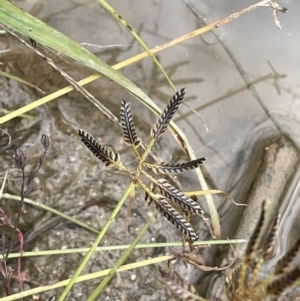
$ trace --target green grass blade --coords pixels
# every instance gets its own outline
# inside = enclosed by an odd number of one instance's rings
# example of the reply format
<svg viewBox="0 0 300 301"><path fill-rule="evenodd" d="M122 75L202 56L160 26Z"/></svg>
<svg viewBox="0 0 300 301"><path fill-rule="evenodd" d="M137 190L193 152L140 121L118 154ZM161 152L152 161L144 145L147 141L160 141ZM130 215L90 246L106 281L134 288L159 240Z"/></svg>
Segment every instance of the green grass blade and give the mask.
<svg viewBox="0 0 300 301"><path fill-rule="evenodd" d="M122 206L130 193L134 186L134 185L135 184L131 183L125 192L112 213L101 230L101 231L93 243L93 244L79 266L78 267L70 281L68 283L58 300L59 301L63 301L81 273L83 269L95 251L100 242L116 216Z"/></svg>
<svg viewBox="0 0 300 301"><path fill-rule="evenodd" d="M45 94L45 91L42 90L38 87L28 82L27 81L15 76L5 72L1 70L0 71L0 75L4 76L4 77L12 79L18 82L29 86L34 88L40 92L40 93Z"/></svg>
<svg viewBox="0 0 300 301"><path fill-rule="evenodd" d="M33 206L44 210L52 213L71 222L76 224L81 227L82 227L93 233L97 234L100 232L99 231L76 219L62 212L44 204L39 202L37 202L28 198L24 198L24 203L29 204ZM8 194L9 193L5 193L1 198L13 200L20 201L20 196Z"/></svg>
<svg viewBox="0 0 300 301"><path fill-rule="evenodd" d="M36 120L36 117L31 115L21 113L21 114L16 115L15 117L18 117L30 120ZM11 113L14 113L14 111L10 111L6 109L0 107L0 112L7 115L3 116L3 118L6 118L6 116L10 116ZM0 119L2 118L1 116Z"/></svg>
<svg viewBox="0 0 300 301"><path fill-rule="evenodd" d="M44 250L24 252L22 253L22 257L35 257L42 256L59 255L72 254L81 253L85 253L89 251L89 248L73 248L75 249L70 249ZM227 240L222 240L202 241L198 241L194 242L193 246L203 246L230 244L245 243L248 241L241 239L229 239ZM136 245L135 249L163 248L166 247L182 247L182 241L178 242L174 242L156 243L144 243ZM128 249L131 245L118 245L114 246L109 246L97 247L95 251L96 252L110 251ZM20 255L20 253L10 253L7 258L18 258Z"/></svg>
<svg viewBox="0 0 300 301"><path fill-rule="evenodd" d="M19 293L14 294L6 297L1 298L1 301L7 301L18 300L18 299L48 291L65 286L66 286L70 279L68 279L56 283L43 286L32 289ZM153 258L138 262L128 264L123 266L118 269L118 273L119 272L130 270L140 267L158 263L172 259L175 256L171 255L161 256L162 257ZM79 276L76 282L77 283L94 279L105 276L109 273L110 269L104 270L85 275Z"/></svg>
<svg viewBox="0 0 300 301"><path fill-rule="evenodd" d="M13 75L8 73L1 70L0 71L0 75L2 75L2 76L16 81L25 85L27 85L34 88L40 92L40 93L45 94L45 91L44 91L38 87L28 82L27 81ZM20 117L24 118L33 120L36 118L33 116L20 114L19 117ZM7 114L9 113L9 110L3 109L5 108L0 108L0 112Z"/></svg>
<svg viewBox="0 0 300 301"><path fill-rule="evenodd" d="M87 301L94 301L103 290L106 286L109 283L116 273L118 269L131 253L134 249L150 225L153 221L155 216L154 212L151 217L136 237L133 242L129 247L122 255L118 260L114 266L105 277L99 285L89 297Z"/></svg>
<svg viewBox="0 0 300 301"><path fill-rule="evenodd" d="M26 36L27 36L39 44L53 49L59 53L62 53L76 60L97 71L111 79L122 86L140 99L150 99L147 95L127 78L123 75L115 70L110 66L83 47L71 39L46 24L40 20L25 12L10 2L5 0L0 0L0 23L10 27Z"/></svg>

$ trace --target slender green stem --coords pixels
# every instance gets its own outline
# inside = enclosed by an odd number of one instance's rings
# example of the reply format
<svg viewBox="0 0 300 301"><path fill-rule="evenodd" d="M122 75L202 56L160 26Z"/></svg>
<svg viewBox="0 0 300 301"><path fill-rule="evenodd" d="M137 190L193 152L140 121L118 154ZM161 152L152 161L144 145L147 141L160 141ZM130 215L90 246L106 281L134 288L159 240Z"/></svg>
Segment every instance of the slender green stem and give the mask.
<svg viewBox="0 0 300 301"><path fill-rule="evenodd" d="M5 72L1 70L0 71L0 75L4 76L5 77L9 78L21 83L29 86L34 88L40 92L40 93L45 94L46 92L42 90L38 87L30 83L25 80L24 80L21 78L14 76L11 74Z"/></svg>
<svg viewBox="0 0 300 301"><path fill-rule="evenodd" d="M133 143L132 147L137 158L139 161L141 158L141 157L139 153L138 149Z"/></svg>
<svg viewBox="0 0 300 301"><path fill-rule="evenodd" d="M139 36L136 32L121 16L113 7L104 0L97 0L100 4L126 28L138 42L144 49L152 59L164 76L175 93L176 89L174 85L163 68L162 66L148 47Z"/></svg>
<svg viewBox="0 0 300 301"><path fill-rule="evenodd" d="M59 255L79 253L85 253L89 251L89 248L75 248L71 249L60 250L62 249L54 250L43 250L27 252L23 252L23 257L31 257L44 256ZM166 247L182 247L182 241L178 242L154 243L150 243L140 244L136 245L135 249L163 248ZM241 239L233 239L231 240L221 240L201 241L197 241L192 244L195 246L215 245L228 244L245 243L248 241ZM95 252L110 251L128 249L131 245L117 245L115 246L105 246L96 248ZM18 258L20 255L20 253L10 253L8 258Z"/></svg>
<svg viewBox="0 0 300 301"><path fill-rule="evenodd" d="M117 214L127 198L133 188L134 184L132 183L131 183L125 192L115 208L111 215L106 222L101 231L95 240L89 251L85 256L81 263L68 283L63 292L60 296L58 300L59 301L63 301L74 284L89 260L94 252L101 241L103 237L113 221Z"/></svg>
<svg viewBox="0 0 300 301"><path fill-rule="evenodd" d="M30 199L28 198L24 198L24 202L33 206L44 210L52 213L73 223L77 224L77 225L97 234L99 233L99 230L95 229L80 221L62 212L44 204ZM1 198L20 201L21 200L20 196L14 195L12 195L8 193L4 193Z"/></svg>
<svg viewBox="0 0 300 301"><path fill-rule="evenodd" d="M0 193L0 199L2 199L3 195L4 188L6 183L8 171L8 169L5 173L5 175L1 186Z"/></svg>
<svg viewBox="0 0 300 301"><path fill-rule="evenodd" d="M155 216L154 212L151 217L148 221L144 226L133 242L130 246L123 254L118 260L114 266L105 277L99 285L89 297L87 301L92 301L96 299L106 286L109 283L116 273L118 269L131 253L146 231L150 225L153 221Z"/></svg>
<svg viewBox="0 0 300 301"><path fill-rule="evenodd" d="M18 300L18 299L48 291L65 286L71 280L69 279L52 284L49 284L45 286L41 286L33 289L1 298L1 301L7 301ZM135 269L140 267L158 263L172 259L175 255L168 255L149 259L138 262L132 263L122 266L118 270L118 272ZM110 269L100 271L96 272L85 275L79 276L76 282L77 283L94 279L107 275Z"/></svg>
<svg viewBox="0 0 300 301"><path fill-rule="evenodd" d="M144 162L151 151L151 150L154 145L156 141L155 139L151 139L150 143L149 143L144 152L141 158L137 167L137 171L135 177L135 182L139 177L139 175L142 169L142 167L144 163Z"/></svg>

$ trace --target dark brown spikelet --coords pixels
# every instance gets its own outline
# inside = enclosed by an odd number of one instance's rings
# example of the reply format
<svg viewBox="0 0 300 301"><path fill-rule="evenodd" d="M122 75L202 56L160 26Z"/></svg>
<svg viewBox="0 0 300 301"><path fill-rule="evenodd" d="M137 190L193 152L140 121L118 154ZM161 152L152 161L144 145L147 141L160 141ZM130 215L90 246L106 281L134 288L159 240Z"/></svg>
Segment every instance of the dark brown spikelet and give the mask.
<svg viewBox="0 0 300 301"><path fill-rule="evenodd" d="M262 255L264 260L268 259L267 258L272 252L274 248L274 242L276 233L278 229L279 221L279 215L277 215L273 223L266 239L263 246L263 251Z"/></svg>
<svg viewBox="0 0 300 301"><path fill-rule="evenodd" d="M157 209L161 212L163 216L167 219L173 224L174 224L179 231L186 236L188 240L192 242L196 240L198 237L192 227L190 223L186 221L182 215L178 212L167 202L163 196L157 194L156 193L155 198L149 198L152 199L150 200L155 202L155 205Z"/></svg>
<svg viewBox="0 0 300 301"><path fill-rule="evenodd" d="M249 264L250 258L254 250L262 229L264 223L265 215L265 201L263 201L262 204L262 210L255 228L250 238L245 251L245 264Z"/></svg>
<svg viewBox="0 0 300 301"><path fill-rule="evenodd" d="M45 151L48 151L50 145L49 138L47 135L43 134L41 138L41 142L43 146Z"/></svg>
<svg viewBox="0 0 300 301"><path fill-rule="evenodd" d="M183 99L186 91L185 88L180 89L182 90L176 92L175 94L169 102L159 119L153 128L151 129L150 134L151 138L155 139L157 140L165 131L173 116L179 107L182 102Z"/></svg>
<svg viewBox="0 0 300 301"><path fill-rule="evenodd" d="M145 193L144 199L146 202L146 204L147 202L149 206L150 205L151 199L150 200L149 204L148 202L149 194L146 190Z"/></svg>
<svg viewBox="0 0 300 301"><path fill-rule="evenodd" d="M18 166L22 169L24 169L27 163L27 154L20 149L21 148L16 148L15 151L15 161Z"/></svg>
<svg viewBox="0 0 300 301"><path fill-rule="evenodd" d="M88 134L81 130L78 130L78 133L81 138L81 140L94 155L103 162L106 166L110 166L114 164L115 163L120 161L120 156L117 152L116 154L112 151L99 144L93 137L88 135Z"/></svg>
<svg viewBox="0 0 300 301"><path fill-rule="evenodd" d="M188 301L192 301L196 299L192 295L196 295L196 291L195 287L191 284L187 283L180 278L174 271L170 273L164 270L160 267L158 267L161 276L169 288L177 295L178 295L181 300Z"/></svg>
<svg viewBox="0 0 300 301"><path fill-rule="evenodd" d="M152 170L157 174L159 173L163 174L176 173L180 173L192 170L196 168L203 163L206 159L207 158L203 157L188 162L175 164L170 164L161 162L152 166Z"/></svg>
<svg viewBox="0 0 300 301"><path fill-rule="evenodd" d="M300 276L300 271L299 267L296 267L291 270L280 276L280 277L273 281L268 285L266 290L267 294L271 294L275 296L279 296L282 292L295 282Z"/></svg>
<svg viewBox="0 0 300 301"><path fill-rule="evenodd" d="M161 191L162 195L166 197L176 203L180 205L180 206L183 210L188 212L192 212L199 215L203 215L204 213L202 209L199 204L192 199L183 194L183 193L171 185L167 180L163 179L160 179L156 182L158 182L160 191Z"/></svg>
<svg viewBox="0 0 300 301"><path fill-rule="evenodd" d="M130 108L129 103L124 100L121 103L120 112L120 116L123 132L125 144L126 143L130 145L134 145L137 147L139 146L141 142L138 138L136 132L134 122L132 117Z"/></svg>
<svg viewBox="0 0 300 301"><path fill-rule="evenodd" d="M298 238L292 247L288 250L286 254L279 259L275 267L274 274L277 275L278 275L284 272L285 268L286 269L296 256L297 255L300 248L300 238Z"/></svg>

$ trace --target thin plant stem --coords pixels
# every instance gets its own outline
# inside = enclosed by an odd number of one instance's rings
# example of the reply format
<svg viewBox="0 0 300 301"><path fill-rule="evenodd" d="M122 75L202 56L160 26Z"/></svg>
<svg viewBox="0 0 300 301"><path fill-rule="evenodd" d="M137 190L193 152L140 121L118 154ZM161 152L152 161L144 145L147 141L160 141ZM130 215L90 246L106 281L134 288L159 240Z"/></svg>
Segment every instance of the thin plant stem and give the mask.
<svg viewBox="0 0 300 301"><path fill-rule="evenodd" d="M95 229L80 221L62 212L44 204L33 200L28 198L24 198L24 202L33 206L44 210L52 213L58 216L78 225L79 226L84 228L93 233L99 234L99 230ZM3 193L2 198L14 200L19 201L21 200L20 196L12 195L8 193Z"/></svg>
<svg viewBox="0 0 300 301"><path fill-rule="evenodd" d="M43 250L27 252L23 252L23 257L51 256L52 255L61 255L79 253L85 253L89 251L89 248L75 248L73 249ZM204 246L229 244L246 243L247 241L243 239L230 239L226 240L220 240L198 241L194 242L192 246ZM163 248L166 247L182 247L182 241L178 242L155 243L151 243L139 244L135 246L135 249ZM118 245L116 246L105 246L96 248L95 252L110 251L128 249L131 245ZM16 258L21 254L17 253L10 253L8 258Z"/></svg>
<svg viewBox="0 0 300 301"><path fill-rule="evenodd" d="M106 222L101 231L98 235L93 244L89 250L89 251L85 256L80 265L79 265L72 278L69 280L67 285L62 293L59 298L58 301L63 301L69 292L72 287L75 283L77 279L95 251L100 242L118 213L128 196L133 188L134 184L132 183L131 183L122 196L122 197L118 203L114 210Z"/></svg>
<svg viewBox="0 0 300 301"><path fill-rule="evenodd" d="M33 289L24 291L20 293L15 294L5 297L1 298L1 301L11 301L41 293L47 291L53 290L67 285L71 279L67 279L56 283L38 287ZM174 259L174 255L167 255L158 257L145 260L133 263L128 264L120 267L117 272L120 272L130 270L144 266L148 266L149 265L158 263L172 259ZM76 282L77 283L94 279L105 276L109 273L110 269L104 270L85 275L79 276Z"/></svg>
<svg viewBox="0 0 300 301"><path fill-rule="evenodd" d="M103 290L106 286L109 283L116 273L118 269L122 264L128 257L136 246L150 225L153 221L155 216L155 211L136 237L133 242L129 247L122 255L108 273L99 285L89 297L86 301L94 301Z"/></svg>

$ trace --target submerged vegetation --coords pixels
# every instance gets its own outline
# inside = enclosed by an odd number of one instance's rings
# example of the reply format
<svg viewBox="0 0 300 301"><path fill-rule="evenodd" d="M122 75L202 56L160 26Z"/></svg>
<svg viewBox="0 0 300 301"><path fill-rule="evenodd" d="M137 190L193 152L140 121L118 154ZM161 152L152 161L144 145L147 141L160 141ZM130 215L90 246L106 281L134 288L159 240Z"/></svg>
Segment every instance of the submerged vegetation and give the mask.
<svg viewBox="0 0 300 301"><path fill-rule="evenodd" d="M266 211L266 206L264 201L262 207L261 214L254 231L248 242L242 263L229 273L226 279L226 295L230 301L241 301L245 300L254 301L264 301L268 296L279 297L291 286L297 283L300 279L300 267L298 266L291 268L291 264L298 253L300 248L300 238L297 239L295 243L291 248L276 264L273 271L269 275L262 279L259 273L264 262L269 258L274 248L274 243L280 216L277 215L268 234L262 233Z"/></svg>
<svg viewBox="0 0 300 301"><path fill-rule="evenodd" d="M83 129L78 130L78 134L83 144L101 161L108 167L112 167L125 173L130 177L130 184L104 225L100 230L93 229L97 236L88 250L77 252L86 254L70 279L24 292L24 284L26 276L21 264L24 248L24 238L19 226L25 200L32 190L33 182L37 177L50 147L49 137L43 134L41 141L44 151L38 160L36 169L28 177L25 172L28 156L20 147L15 146L9 142L7 148L13 148L15 152L15 163L21 172L20 201L15 222L0 208L0 218L2 230L0 238L0 248L2 252L2 258L0 262L0 276L7 296L6 301L19 299L36 294L42 295L44 291L61 287L65 287L58 300L64 300L77 281L84 281L79 276L99 244L127 198L134 202L136 189L143 189L146 204L154 207L177 228L182 237L182 252L143 262L122 266L153 220L155 213L143 227L132 243L120 257L117 262L113 262L110 269L96 276L86 276L84 280L100 277L105 277L87 300L91 301L97 299L114 276L118 270L132 269L166 260L170 261L179 257L185 265L190 264L203 271L217 271L229 268L233 263L223 267L209 267L198 258L195 251L199 235L190 220L193 215L199 216L205 224L213 238L221 238L220 223L216 207L211 197L212 193L225 193L218 190L209 190L199 167L206 161L205 157L197 158L188 140L172 119L182 103L186 92L185 87L176 92L175 87L154 55L157 52L230 22L243 14L262 6L266 6L272 10L274 21L280 27L276 14L288 11L273 1L262 1L228 17L211 24L155 49L150 50L133 29L106 1L97 1L119 20L142 46L146 52L137 58L133 58L123 65L128 65L148 55L153 59L158 68L165 77L175 93L162 112L148 95L122 74L116 71L121 65L111 67L77 43L23 11L9 1L0 0L0 27L40 57L72 85L34 102L0 117L0 125L14 118L74 89L85 97L112 121L122 128L124 142L132 148L136 158L134 170L126 162L122 161L121 155L98 141ZM261 215L256 228L248 244L242 263L227 274L225 293L229 301L263 301L269 296L280 297L289 287L299 283L300 267L291 268L291 264L300 249L300 240L279 260L271 274L263 279L259 275L262 266L272 252L279 218L277 217L264 241L262 230L266 208L263 203ZM82 85L101 77L103 74L129 91L159 117L150 131L147 144L140 139L134 122L129 103L123 99L120 105L120 118L118 118L89 92ZM159 155L154 154L153 148L168 128L189 159L185 163L167 163L159 160ZM49 49L68 56L100 72L80 82L75 80L49 57ZM181 300L204 300L197 293L193 285L186 283L180 276L170 269L170 264L168 271L158 267L161 276ZM186 191L177 184L176 174L194 170L203 190ZM205 195L213 227L198 202L198 195ZM45 206L43 209L74 221L81 226L89 227L74 219ZM17 264L10 263L9 258L16 245L16 236L18 245ZM14 233L7 244L4 227L10 228ZM13 278L19 281L19 294L14 295ZM129 203L126 224L130 224L130 210L134 207ZM5 175L0 194L2 198L6 182ZM184 248L187 241L189 249ZM172 242L168 242L167 246L172 246ZM49 300L53 301L55 297L51 296ZM46 298L38 297L40 301Z"/></svg>
<svg viewBox="0 0 300 301"><path fill-rule="evenodd" d="M279 216L277 215L272 225L267 234L262 232L267 208L265 202L263 202L260 216L256 226L248 242L243 258L236 260L241 262L233 269L227 272L226 278L224 278L225 289L222 296L219 297L223 300L236 301L259 301L270 300L267 298L275 298L279 300L287 290L293 287L299 286L300 280L300 266L293 266L293 262L296 256L299 255L300 245L300 238L298 238L294 244L276 263L274 269L264 276L260 275L264 262L270 258L274 249L276 234L279 222ZM196 290L193 285L185 283L177 274L172 271L166 271L159 269L160 273L165 282L172 291L186 301L197 300L208 300L195 295Z"/></svg>

